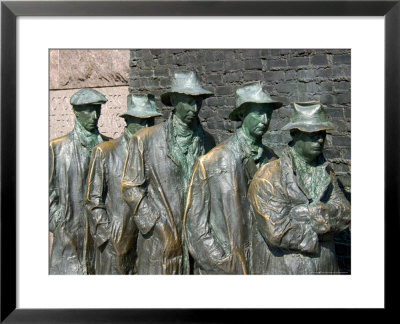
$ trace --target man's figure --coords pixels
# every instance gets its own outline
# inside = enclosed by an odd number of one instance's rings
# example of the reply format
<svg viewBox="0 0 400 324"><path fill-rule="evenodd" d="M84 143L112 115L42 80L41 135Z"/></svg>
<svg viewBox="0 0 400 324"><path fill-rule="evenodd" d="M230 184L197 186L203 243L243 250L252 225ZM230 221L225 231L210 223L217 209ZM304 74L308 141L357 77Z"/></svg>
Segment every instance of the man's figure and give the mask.
<svg viewBox="0 0 400 324"><path fill-rule="evenodd" d="M137 229L128 205L123 199L121 193L121 178L129 141L132 135L142 128L154 125L154 116L162 116L157 112L153 95L128 95L128 111L120 116L125 119L126 125L123 135L117 139L102 143L93 149L89 171L86 205L88 210L90 229L96 246L95 265L95 274L135 274Z"/></svg>
<svg viewBox="0 0 400 324"><path fill-rule="evenodd" d="M100 134L97 127L98 120L100 116L101 105L107 101L104 95L93 89L82 89L71 97L70 102L73 107L73 111L76 117L73 131L63 137L50 141L49 154L49 229L53 234L53 242L52 253L50 257L50 274L84 274L93 273L94 269L91 264L90 254L93 242L91 237L86 235L87 215L84 206L84 201L86 190L86 185L91 149L108 138Z"/></svg>
<svg viewBox="0 0 400 324"><path fill-rule="evenodd" d="M328 162L324 160L323 149L327 130L333 129L334 125L330 122L320 102L292 103L294 111L289 123L281 129L290 131L293 139L280 158L265 165L256 174L249 188L248 196L253 208L256 225L254 233L252 266L251 274L330 274L339 272L335 252L334 233L345 229L350 224L350 206L339 187L333 171Z"/></svg>
<svg viewBox="0 0 400 324"><path fill-rule="evenodd" d="M121 186L123 197L130 207L137 226L140 231L137 246L137 274L178 274L187 273L185 248L182 244L182 222L185 204L186 190L194 162L197 158L210 150L215 144L213 138L202 129L198 117L198 113L203 100L213 94L202 88L195 72L177 72L174 76L171 90L161 96L163 103L174 108L172 113L168 120L153 127L142 129L133 136L129 145Z"/></svg>
<svg viewBox="0 0 400 324"><path fill-rule="evenodd" d="M184 222L186 238L189 250L195 261L194 274L247 274L250 249L250 223L249 204L246 197L248 186L254 174L260 166L275 158L274 152L262 144L262 136L268 129L273 110L281 107L282 103L272 100L267 92L263 91L262 83L254 82L243 86L236 91L236 109L229 115L232 120L242 120L242 125L231 138L216 147L207 154L199 158L195 165L189 187L187 203Z"/></svg>

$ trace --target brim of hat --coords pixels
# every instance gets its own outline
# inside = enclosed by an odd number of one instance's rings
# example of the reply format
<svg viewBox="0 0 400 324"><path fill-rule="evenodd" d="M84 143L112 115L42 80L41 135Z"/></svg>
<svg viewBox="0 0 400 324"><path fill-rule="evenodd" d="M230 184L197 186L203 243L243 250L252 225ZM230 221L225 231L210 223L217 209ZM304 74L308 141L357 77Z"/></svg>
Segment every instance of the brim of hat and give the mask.
<svg viewBox="0 0 400 324"><path fill-rule="evenodd" d="M162 114L157 112L150 112L148 113L138 113L134 114L124 113L119 115L119 117L123 117L121 118L128 117L145 118L149 118L153 117L162 116Z"/></svg>
<svg viewBox="0 0 400 324"><path fill-rule="evenodd" d="M74 108L75 106L79 108L79 107L84 106L90 106L88 105L93 106L91 105L96 106L94 105L100 106L106 103L108 101L98 101L100 102L95 102L83 103L75 104L71 104Z"/></svg>
<svg viewBox="0 0 400 324"><path fill-rule="evenodd" d="M333 123L329 122L323 123L316 123L318 124L312 123L308 124L303 122L301 123L289 123L281 128L281 130L288 130L297 129L301 131L308 132L316 132L324 130L332 130L336 129L336 127Z"/></svg>
<svg viewBox="0 0 400 324"><path fill-rule="evenodd" d="M245 102L241 104L238 108L236 108L230 113L229 118L234 121L241 121L240 116L246 108L246 104L253 103L261 104L265 104L265 106L273 109L274 110L279 108L282 107L283 103L279 102L269 102L261 101L259 102L253 101L251 102Z"/></svg>
<svg viewBox="0 0 400 324"><path fill-rule="evenodd" d="M203 100L214 95L212 92L208 91L203 89L204 90L199 91L195 91L191 92L187 91L173 91L167 92L161 95L161 100L163 103L164 104L168 106L172 106L172 104L170 100L170 95L174 93L177 93L184 94L197 97L197 96L202 97Z"/></svg>

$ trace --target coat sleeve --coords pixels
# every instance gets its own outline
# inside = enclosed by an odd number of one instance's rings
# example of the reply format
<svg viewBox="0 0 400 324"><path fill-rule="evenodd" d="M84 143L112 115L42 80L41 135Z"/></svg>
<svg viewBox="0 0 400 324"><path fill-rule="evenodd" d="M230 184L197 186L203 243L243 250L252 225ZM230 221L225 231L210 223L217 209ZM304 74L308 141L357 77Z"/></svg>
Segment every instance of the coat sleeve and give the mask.
<svg viewBox="0 0 400 324"><path fill-rule="evenodd" d="M147 196L147 187L148 181L146 181L144 153L144 148L142 140L138 136L133 136L129 142L128 151L125 162L124 167L121 184L121 191L123 199L126 201L133 213L135 222L139 230L143 234L147 234L154 226L160 215L152 205L150 200Z"/></svg>
<svg viewBox="0 0 400 324"><path fill-rule="evenodd" d="M210 191L206 171L201 160L199 158L195 164L189 186L184 218L184 228L185 238L190 252L194 258L204 270L209 271L230 273L233 269L229 269L231 263L231 259L230 255L226 255L225 251L213 235L209 224L210 204Z"/></svg>
<svg viewBox="0 0 400 324"><path fill-rule="evenodd" d="M56 167L56 162L54 150L52 143L50 143L49 150L49 229L53 234L60 221L60 217L61 217L60 213L59 202L59 191L57 178L55 173Z"/></svg>
<svg viewBox="0 0 400 324"><path fill-rule="evenodd" d="M248 197L253 209L257 227L264 239L272 245L286 251L296 251L308 253L317 253L319 248L318 236L313 230L310 224L303 221L308 218L309 213L308 206L304 204L292 205L285 196L282 184L271 179L271 172L264 173L262 178L258 177L254 178L249 188ZM277 167L277 162L273 164Z"/></svg>
<svg viewBox="0 0 400 324"><path fill-rule="evenodd" d="M89 224L90 231L98 247L105 243L110 238L109 219L106 209L104 200L105 198L105 193L107 189L107 184L105 170L104 154L101 148L97 147L92 151L89 170L86 199L86 208L88 212Z"/></svg>
<svg viewBox="0 0 400 324"><path fill-rule="evenodd" d="M326 204L323 204L325 208L322 209L322 216L324 217L328 224L331 232L337 232L341 231L345 229L350 225L351 211L350 203L345 197L339 186L336 178L332 170L331 172L332 184L332 192Z"/></svg>

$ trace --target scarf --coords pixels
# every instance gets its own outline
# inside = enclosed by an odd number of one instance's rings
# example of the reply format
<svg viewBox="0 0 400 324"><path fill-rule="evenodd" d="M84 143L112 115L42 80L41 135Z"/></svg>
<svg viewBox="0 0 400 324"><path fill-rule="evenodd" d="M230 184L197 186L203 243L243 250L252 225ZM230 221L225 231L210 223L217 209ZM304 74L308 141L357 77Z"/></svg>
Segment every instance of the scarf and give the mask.
<svg viewBox="0 0 400 324"><path fill-rule="evenodd" d="M205 153L204 144L204 133L198 122L192 127L189 126L182 122L179 118L172 114L172 135L173 145L171 145L173 156L179 163L183 169L184 177L185 192L192 172L193 166L197 158Z"/></svg>
<svg viewBox="0 0 400 324"><path fill-rule="evenodd" d="M97 145L103 141L101 136L97 128L92 132L87 131L80 123L76 118L74 129L74 131L78 138L81 144L90 152L92 148Z"/></svg>
<svg viewBox="0 0 400 324"><path fill-rule="evenodd" d="M237 138L241 149L244 155L244 161L243 163L249 179L249 182L262 164L267 160L266 153L263 146L260 141L259 143L255 141L255 139L246 135L241 127L236 133Z"/></svg>
<svg viewBox="0 0 400 324"><path fill-rule="evenodd" d="M297 177L303 189L307 195L313 199L313 201L318 201L324 192L331 179L327 171L326 172L327 163L321 154L321 156L316 163L312 164L307 163L296 151L292 146L290 152L292 156L293 165L296 172Z"/></svg>

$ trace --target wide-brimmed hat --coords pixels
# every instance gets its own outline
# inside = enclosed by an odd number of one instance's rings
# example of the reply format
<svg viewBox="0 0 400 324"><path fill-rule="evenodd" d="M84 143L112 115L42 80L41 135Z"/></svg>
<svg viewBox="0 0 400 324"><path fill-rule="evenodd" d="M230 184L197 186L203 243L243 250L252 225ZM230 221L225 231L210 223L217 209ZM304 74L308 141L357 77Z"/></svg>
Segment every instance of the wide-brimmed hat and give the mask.
<svg viewBox="0 0 400 324"><path fill-rule="evenodd" d="M129 94L127 97L127 111L119 116L122 117L128 117L130 116L140 118L149 118L163 115L161 113L157 112L156 108L155 100L153 95L137 95Z"/></svg>
<svg viewBox="0 0 400 324"><path fill-rule="evenodd" d="M263 83L259 81L246 84L236 90L236 108L230 113L229 118L234 121L239 121L241 116L249 106L248 103L254 103L265 104L265 106L274 109L280 108L282 106L282 102L273 101L267 91L263 90Z"/></svg>
<svg viewBox="0 0 400 324"><path fill-rule="evenodd" d="M70 97L70 104L74 106L87 105L99 105L103 104L107 102L107 98L104 95L97 91L93 89L87 89L85 88L80 90Z"/></svg>
<svg viewBox="0 0 400 324"><path fill-rule="evenodd" d="M336 128L334 124L328 120L328 116L322 104L318 101L311 101L307 102L294 102L290 105L294 108L288 124L285 125L281 130L288 130L297 129L301 131L308 132L315 132L323 130L331 130Z"/></svg>
<svg viewBox="0 0 400 324"><path fill-rule="evenodd" d="M174 93L179 93L194 96L199 96L203 99L208 98L214 94L210 91L203 89L201 85L198 77L195 72L191 71L189 72L175 72L172 80L172 84L171 89L167 92L161 95L161 100L165 105L170 106L172 105L170 99L170 95Z"/></svg>

